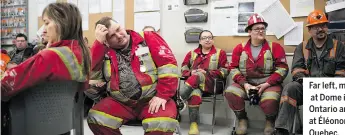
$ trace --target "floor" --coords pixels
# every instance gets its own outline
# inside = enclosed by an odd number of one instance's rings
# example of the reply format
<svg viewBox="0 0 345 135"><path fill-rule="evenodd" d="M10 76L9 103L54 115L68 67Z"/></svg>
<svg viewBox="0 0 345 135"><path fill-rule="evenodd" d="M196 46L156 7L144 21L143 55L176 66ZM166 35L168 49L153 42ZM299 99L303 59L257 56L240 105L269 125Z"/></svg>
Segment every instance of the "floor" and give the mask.
<svg viewBox="0 0 345 135"><path fill-rule="evenodd" d="M142 127L138 126L139 127L133 126L122 126L120 129L123 135L143 135L144 133ZM220 126L215 126L213 135L231 135L231 129L230 127ZM211 126L209 125L200 125L199 129L201 133L199 134L202 135L211 135ZM182 135L188 135L189 125L190 124L185 123L181 123L181 129ZM262 129L249 129L247 135L261 135L263 134ZM84 125L84 135L93 135L93 134L89 128L85 120Z"/></svg>

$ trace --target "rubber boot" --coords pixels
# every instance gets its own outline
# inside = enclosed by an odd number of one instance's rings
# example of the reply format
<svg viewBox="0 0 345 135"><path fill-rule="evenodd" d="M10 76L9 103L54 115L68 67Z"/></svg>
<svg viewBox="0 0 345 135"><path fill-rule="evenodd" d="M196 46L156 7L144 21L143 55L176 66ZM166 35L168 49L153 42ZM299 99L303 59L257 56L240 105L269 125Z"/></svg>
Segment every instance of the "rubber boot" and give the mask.
<svg viewBox="0 0 345 135"><path fill-rule="evenodd" d="M274 135L289 135L289 133L286 129L282 129L278 128L277 130L276 128Z"/></svg>
<svg viewBox="0 0 345 135"><path fill-rule="evenodd" d="M273 116L269 117L266 117L266 121L264 131L264 135L273 135L274 131L274 123L275 117Z"/></svg>
<svg viewBox="0 0 345 135"><path fill-rule="evenodd" d="M200 134L199 131L197 122L192 122L190 125L190 129L188 133L188 135L199 135Z"/></svg>
<svg viewBox="0 0 345 135"><path fill-rule="evenodd" d="M247 114L245 111L246 110L241 110L243 111L235 111L235 114L238 120L239 120L238 125L236 129L236 134L239 135L243 135L247 134L248 121Z"/></svg>
<svg viewBox="0 0 345 135"><path fill-rule="evenodd" d="M264 131L264 135L273 135L274 129L273 125L275 124L271 121L270 120L266 120L265 128Z"/></svg>
<svg viewBox="0 0 345 135"><path fill-rule="evenodd" d="M199 135L199 133L198 124L197 124L199 121L199 107L189 107L189 116L191 124L190 125L190 129L188 134L191 135Z"/></svg>
<svg viewBox="0 0 345 135"><path fill-rule="evenodd" d="M179 98L183 101L179 102L179 112L182 113L187 107L187 101L189 98L193 90L193 88L185 84L180 90L179 92L180 96Z"/></svg>

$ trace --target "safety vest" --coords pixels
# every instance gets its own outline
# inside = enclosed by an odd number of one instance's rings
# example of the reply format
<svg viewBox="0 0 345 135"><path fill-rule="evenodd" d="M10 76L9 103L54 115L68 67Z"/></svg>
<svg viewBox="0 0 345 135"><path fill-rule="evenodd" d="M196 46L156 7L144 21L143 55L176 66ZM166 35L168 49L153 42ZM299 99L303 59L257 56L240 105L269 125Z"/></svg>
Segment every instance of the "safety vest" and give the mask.
<svg viewBox="0 0 345 135"><path fill-rule="evenodd" d="M308 63L308 61L310 54L311 54L309 49L306 49L307 41L303 41L302 46L302 51L304 59L305 65L307 65L307 69L304 71L306 74L310 74ZM333 39L333 47L330 51L329 54L329 58L336 58L336 52L338 41L339 40ZM345 71L343 70L337 70L335 73L336 75L345 76ZM299 71L303 71L301 70L296 70L294 73L294 74L298 72Z"/></svg>
<svg viewBox="0 0 345 135"><path fill-rule="evenodd" d="M264 65L263 72L265 76L267 76L271 75L272 72L274 67L274 60L272 48L273 43L269 41L267 41L269 46L270 50L266 50L266 52L264 54ZM247 73L246 63L249 58L246 52L244 51L242 51L240 58L239 64L239 68L240 72L244 75L248 74ZM243 42L242 44L242 48L244 48L245 47L247 43Z"/></svg>
<svg viewBox="0 0 345 135"><path fill-rule="evenodd" d="M302 51L304 58L306 64L308 60L310 55L310 50L308 49L306 49L307 41L303 41L303 46ZM335 58L336 54L336 52L338 40L334 39L333 40L333 47L330 51L329 56L329 58Z"/></svg>
<svg viewBox="0 0 345 135"><path fill-rule="evenodd" d="M156 66L153 60L150 52L147 53L142 55L138 56L140 63L140 71L144 74L149 75L151 79L151 81L144 81L148 83L144 84L141 83L142 95L140 99L145 98L153 97L154 96L156 92L155 88L157 84L158 76L158 71ZM110 86L112 71L111 61L110 57L106 54L105 55L103 69L103 74L105 79L108 83L107 87L107 91L109 91L112 97L113 97L122 102L126 102L130 99L129 98L124 96L119 90L113 90ZM147 48L147 46L145 42L143 42L138 45L138 49Z"/></svg>

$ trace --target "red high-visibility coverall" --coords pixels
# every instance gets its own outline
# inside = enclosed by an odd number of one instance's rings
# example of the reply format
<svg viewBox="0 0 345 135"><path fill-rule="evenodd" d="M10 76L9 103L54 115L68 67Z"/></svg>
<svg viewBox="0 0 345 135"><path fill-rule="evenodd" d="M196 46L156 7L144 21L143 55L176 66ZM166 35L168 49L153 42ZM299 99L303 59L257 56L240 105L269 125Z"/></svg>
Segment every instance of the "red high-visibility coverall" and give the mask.
<svg viewBox="0 0 345 135"><path fill-rule="evenodd" d="M119 87L120 83L117 58L115 50L107 47L96 40L91 48L92 58L92 68L93 72L102 72L103 76L107 83L107 91L110 96L103 99L90 110L88 120L89 126L94 134L111 135L121 134L118 128L124 123L137 118L142 120L144 130L146 134L172 135L178 122L175 118L177 114L176 103L170 98L176 94L178 77L177 72L177 63L175 58L167 44L159 35L153 32L144 32L144 39L137 33L128 29L127 33L129 33L131 42L131 68L137 80L141 86L141 90L142 94L138 100L134 100L123 95ZM150 99L155 96L167 100L164 111L161 107L158 112L153 114L148 113ZM145 38L145 45L143 42Z"/></svg>
<svg viewBox="0 0 345 135"><path fill-rule="evenodd" d="M230 107L235 111L240 111L244 109L245 105L244 99L248 98L247 93L242 86L247 82L252 85L256 86L266 82L272 85L266 89L262 94L259 104L266 116L275 116L277 113L281 91L282 89L280 84L282 83L286 76L288 72L288 64L286 63L286 59L285 52L283 48L280 44L274 42L266 41L264 43L258 57L255 62L251 52L251 43L249 39L246 43L239 44L234 48L232 56L232 61L229 67L230 69L230 74L234 82L232 85L225 90L225 96L227 99Z"/></svg>
<svg viewBox="0 0 345 135"><path fill-rule="evenodd" d="M226 66L227 60L226 52L213 46L210 51L210 52L204 56L202 55L200 47L194 50L189 52L186 56L182 64L182 76L188 78L185 83L187 87L183 88L192 90L191 95L181 95L184 96L190 97L188 103L190 108L192 106L197 107L201 104L202 100L201 101L202 92L210 93L214 93L214 78L218 78L222 80L228 75L228 70ZM196 76L191 74L192 70L196 70L198 69L203 69L208 73L204 74L199 72ZM184 89L180 92L185 91Z"/></svg>
<svg viewBox="0 0 345 135"><path fill-rule="evenodd" d="M51 47L43 50L39 53L28 59L19 65L6 71L5 72L3 77L1 80L1 89L2 99L5 100L17 94L30 87L49 81L62 81L71 80L81 82L80 90L84 90L88 83L88 79L82 71L84 71L82 51L81 47L79 45L77 40L62 40L62 41L52 44ZM81 72L75 72L76 68L82 70Z"/></svg>

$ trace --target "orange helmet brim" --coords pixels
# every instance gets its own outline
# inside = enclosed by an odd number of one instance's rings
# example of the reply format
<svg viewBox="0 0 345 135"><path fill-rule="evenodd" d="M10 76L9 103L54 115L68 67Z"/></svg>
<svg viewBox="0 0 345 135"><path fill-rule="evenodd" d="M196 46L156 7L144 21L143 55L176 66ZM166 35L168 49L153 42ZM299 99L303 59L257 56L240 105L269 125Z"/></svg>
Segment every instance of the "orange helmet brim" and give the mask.
<svg viewBox="0 0 345 135"><path fill-rule="evenodd" d="M327 23L328 23L330 22L326 20L324 21L319 21L314 23L308 24L305 26L307 27L318 24Z"/></svg>

